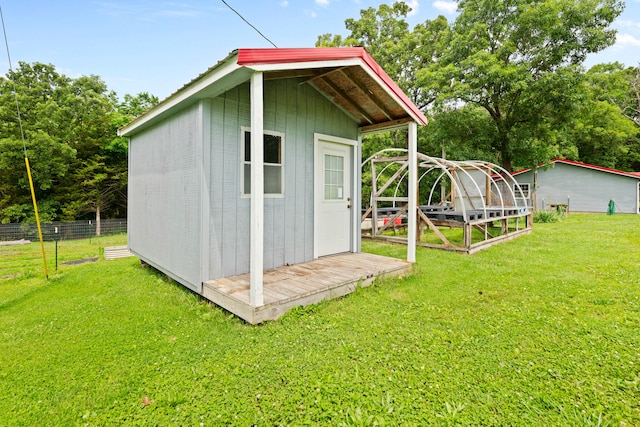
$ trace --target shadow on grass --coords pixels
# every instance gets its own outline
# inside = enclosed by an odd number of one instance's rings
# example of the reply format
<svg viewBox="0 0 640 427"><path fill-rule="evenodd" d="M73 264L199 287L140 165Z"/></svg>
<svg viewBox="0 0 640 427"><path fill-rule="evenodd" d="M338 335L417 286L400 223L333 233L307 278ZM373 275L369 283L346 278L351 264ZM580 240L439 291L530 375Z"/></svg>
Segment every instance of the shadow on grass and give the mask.
<svg viewBox="0 0 640 427"><path fill-rule="evenodd" d="M23 293L17 297L8 301L0 303L0 312L5 311L20 305L28 301L41 292L46 290L46 286L50 281L46 281L39 285ZM18 275L17 277L23 280L25 276Z"/></svg>
<svg viewBox="0 0 640 427"><path fill-rule="evenodd" d="M215 304L204 297L200 294L185 286L160 270L141 260L137 268L147 271L149 275L160 280L179 292L183 296L194 303L194 306L201 307L205 306L210 310L217 312L222 320L223 319L232 320L238 324L250 327L259 327L261 324L253 325L244 321L231 312L222 307Z"/></svg>

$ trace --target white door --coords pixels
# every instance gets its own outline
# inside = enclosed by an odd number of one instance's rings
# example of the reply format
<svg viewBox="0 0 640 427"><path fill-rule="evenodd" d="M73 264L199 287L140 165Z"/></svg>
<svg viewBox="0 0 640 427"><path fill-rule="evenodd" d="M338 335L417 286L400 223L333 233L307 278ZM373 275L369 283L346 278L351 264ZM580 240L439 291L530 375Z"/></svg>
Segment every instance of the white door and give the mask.
<svg viewBox="0 0 640 427"><path fill-rule="evenodd" d="M352 146L323 140L318 140L316 155L316 167L317 175L315 181L316 205L316 255L320 256L351 251L351 219L353 200L351 192Z"/></svg>

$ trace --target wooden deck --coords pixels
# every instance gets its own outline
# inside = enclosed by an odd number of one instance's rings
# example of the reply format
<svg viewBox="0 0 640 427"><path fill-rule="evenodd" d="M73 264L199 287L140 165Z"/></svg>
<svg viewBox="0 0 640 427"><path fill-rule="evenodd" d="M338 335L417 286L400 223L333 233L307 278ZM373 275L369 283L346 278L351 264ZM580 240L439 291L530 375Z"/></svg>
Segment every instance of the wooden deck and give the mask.
<svg viewBox="0 0 640 427"><path fill-rule="evenodd" d="M412 263L402 260L364 253L346 253L322 257L313 261L289 266L285 266L265 271L263 280L264 306L252 307L249 298L249 273L204 282L202 295L209 300L235 314L250 323L255 324L276 319L293 307L304 306L343 296L353 292L358 287L369 286L377 277L404 275L412 272Z"/></svg>

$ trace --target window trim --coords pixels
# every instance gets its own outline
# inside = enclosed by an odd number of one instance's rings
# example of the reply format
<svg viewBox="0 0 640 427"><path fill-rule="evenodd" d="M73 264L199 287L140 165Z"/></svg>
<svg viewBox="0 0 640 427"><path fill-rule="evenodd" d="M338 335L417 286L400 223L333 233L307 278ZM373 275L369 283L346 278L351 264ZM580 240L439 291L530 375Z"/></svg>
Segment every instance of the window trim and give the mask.
<svg viewBox="0 0 640 427"><path fill-rule="evenodd" d="M281 181L280 186L280 193L264 193L264 198L284 198L285 190L285 170L284 163L285 151L285 133L264 129L263 135L268 135L280 137L280 163L271 163L263 162L263 171L265 165L272 166L280 166L280 177ZM251 198L251 193L244 193L245 183L245 176L244 171L245 165L251 165L251 161L245 161L245 135L247 132L251 132L251 128L247 126L241 126L240 139L240 190L241 198Z"/></svg>

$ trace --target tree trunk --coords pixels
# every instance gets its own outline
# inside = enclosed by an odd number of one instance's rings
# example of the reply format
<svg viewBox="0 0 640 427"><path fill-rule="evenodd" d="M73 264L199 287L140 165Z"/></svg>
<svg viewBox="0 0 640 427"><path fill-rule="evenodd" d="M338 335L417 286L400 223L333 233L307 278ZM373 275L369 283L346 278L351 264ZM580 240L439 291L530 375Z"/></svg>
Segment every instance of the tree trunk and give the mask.
<svg viewBox="0 0 640 427"><path fill-rule="evenodd" d="M101 218L100 205L98 204L96 208L96 219L95 217L96 225L96 236L100 236L101 234Z"/></svg>
<svg viewBox="0 0 640 427"><path fill-rule="evenodd" d="M508 156L503 156L502 161L502 167L509 172L512 172L512 162L510 157Z"/></svg>

